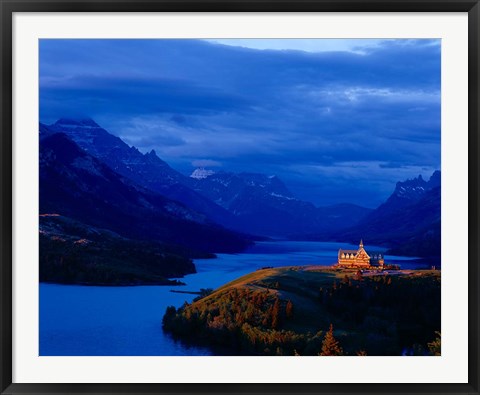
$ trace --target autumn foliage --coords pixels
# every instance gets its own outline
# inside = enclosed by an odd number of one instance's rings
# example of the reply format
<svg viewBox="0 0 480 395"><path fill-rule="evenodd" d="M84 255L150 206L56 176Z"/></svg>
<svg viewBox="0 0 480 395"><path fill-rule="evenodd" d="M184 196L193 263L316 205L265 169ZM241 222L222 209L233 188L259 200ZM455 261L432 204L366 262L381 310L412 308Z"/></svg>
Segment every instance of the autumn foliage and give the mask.
<svg viewBox="0 0 480 395"><path fill-rule="evenodd" d="M375 275L366 277L356 272L334 276L330 273L300 273L290 270L281 272L274 276L260 276L222 288L178 309L169 306L163 320L163 328L182 341L212 347L217 355L314 355L318 356L357 355L440 355L440 336L435 334L440 327L440 276L430 273L418 273L402 276Z"/></svg>
<svg viewBox="0 0 480 395"><path fill-rule="evenodd" d="M333 334L333 326L331 323L330 326L329 330L326 334L324 339L322 343L322 347L321 351L319 355L324 356L338 356L343 355L343 351L339 343L335 338Z"/></svg>

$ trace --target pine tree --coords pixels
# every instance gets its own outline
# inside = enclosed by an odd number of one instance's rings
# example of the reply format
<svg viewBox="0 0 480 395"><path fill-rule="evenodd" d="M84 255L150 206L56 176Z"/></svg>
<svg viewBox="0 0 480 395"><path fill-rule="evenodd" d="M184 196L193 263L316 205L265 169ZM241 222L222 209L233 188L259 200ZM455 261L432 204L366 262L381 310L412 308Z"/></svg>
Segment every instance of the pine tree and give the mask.
<svg viewBox="0 0 480 395"><path fill-rule="evenodd" d="M264 315L262 321L262 325L265 327L269 327L272 321L273 315L273 307L270 305Z"/></svg>
<svg viewBox="0 0 480 395"><path fill-rule="evenodd" d="M333 334L333 326L331 323L330 326L329 330L326 334L322 343L322 347L321 352L319 355L324 356L334 356L343 355L343 351L339 343L335 338Z"/></svg>
<svg viewBox="0 0 480 395"><path fill-rule="evenodd" d="M279 327L280 323L280 303L278 298L276 298L275 301L272 311L272 327L273 329L277 329Z"/></svg>
<svg viewBox="0 0 480 395"><path fill-rule="evenodd" d="M293 309L293 304L289 299L286 306L286 318L288 319L292 319L293 317L294 312Z"/></svg>

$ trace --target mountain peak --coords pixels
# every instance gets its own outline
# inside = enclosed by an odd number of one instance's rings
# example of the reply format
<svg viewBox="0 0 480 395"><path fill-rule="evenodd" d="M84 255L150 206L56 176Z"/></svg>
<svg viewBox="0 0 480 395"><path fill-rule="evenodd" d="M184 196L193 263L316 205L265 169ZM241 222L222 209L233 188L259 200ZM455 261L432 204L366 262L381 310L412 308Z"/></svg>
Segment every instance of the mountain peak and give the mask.
<svg viewBox="0 0 480 395"><path fill-rule="evenodd" d="M157 155L155 150L153 148L152 150L144 154L144 157L147 163L153 164L160 165L163 167L168 165Z"/></svg>
<svg viewBox="0 0 480 395"><path fill-rule="evenodd" d="M438 170L436 170L431 176L428 182L428 186L431 188L439 187L441 184L441 172Z"/></svg>
<svg viewBox="0 0 480 395"><path fill-rule="evenodd" d="M436 170L432 175L428 181L425 181L421 174L417 177L403 181L397 182L396 187L394 192L389 199L389 201L395 200L398 204L398 198L404 202L400 204L408 202L418 201L420 199L430 190L437 187L440 187L441 180L441 176L440 171Z"/></svg>
<svg viewBox="0 0 480 395"><path fill-rule="evenodd" d="M61 118L55 122L56 127L57 126L70 127L79 127L77 126L86 127L98 128L100 127L93 119L89 118Z"/></svg>
<svg viewBox="0 0 480 395"><path fill-rule="evenodd" d="M203 168L196 168L190 176L191 178L200 179L204 179L216 173L212 170L210 170Z"/></svg>

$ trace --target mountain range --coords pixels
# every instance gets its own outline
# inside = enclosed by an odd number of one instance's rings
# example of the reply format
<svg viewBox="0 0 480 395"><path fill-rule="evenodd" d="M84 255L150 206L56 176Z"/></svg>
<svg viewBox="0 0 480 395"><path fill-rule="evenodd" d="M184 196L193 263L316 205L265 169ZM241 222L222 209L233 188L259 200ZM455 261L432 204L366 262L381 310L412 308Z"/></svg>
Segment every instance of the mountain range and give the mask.
<svg viewBox="0 0 480 395"><path fill-rule="evenodd" d="M193 177L188 177L178 172L157 156L154 150L144 154L134 147L130 147L118 137L111 134L90 119L78 120L60 119L52 125L40 124L40 135L45 136L57 133L63 133L83 150L103 163L115 172L144 188L181 203L193 210L204 215L212 221L220 225L233 230L266 236L283 237L314 232L328 232L345 228L349 224L356 223L372 210L351 204L344 204L325 207L315 207L314 204L296 199L279 178L273 175L269 176L259 173L241 173L237 174L225 172L216 173L203 169L194 170Z"/></svg>
<svg viewBox="0 0 480 395"><path fill-rule="evenodd" d="M108 132L90 119L73 120L69 119L60 119L51 125L40 124L40 136L58 133L63 133L83 150L108 166L115 172L134 182L138 185L184 204L191 209L204 214L217 223L227 226L231 226L231 218L228 212L196 192L189 187L190 179L175 170L157 156L154 149L143 155L137 148L128 146L124 141Z"/></svg>
<svg viewBox="0 0 480 395"><path fill-rule="evenodd" d="M305 234L311 232L321 232L332 231L344 228L346 223L356 223L372 210L351 204L343 204L325 207L316 207L311 203L297 199L277 176L252 173L239 173L219 172L198 177L196 170L191 177L194 181L192 185L197 192L208 198L227 210L234 215L236 219L235 228L243 231L274 236L291 236L297 234Z"/></svg>
<svg viewBox="0 0 480 395"><path fill-rule="evenodd" d="M211 256L213 252L240 252L255 241L269 237L357 242L362 237L366 243L386 246L393 254L418 256L440 256L440 172L435 172L427 182L421 177L397 183L393 194L375 210L346 203L323 207L298 199L277 176L258 173L213 172L207 169L195 169L190 177L173 169L152 150L144 154L104 129L91 119L61 119L51 125L40 124L40 212L46 217L41 220L41 260L43 281L101 283L147 283L150 273L157 283L192 272L191 258ZM126 264L109 266L106 256L114 248L118 257L124 255ZM82 273L82 279L72 278L72 272L60 264L66 259ZM84 235L110 231L103 241ZM117 270L115 276L105 275L110 270ZM156 262L153 266L145 265L145 260ZM92 260L99 263L94 270L91 265Z"/></svg>
<svg viewBox="0 0 480 395"><path fill-rule="evenodd" d="M197 212L176 201L137 185L114 171L104 163L83 150L63 133L55 133L41 139L40 150L40 212L45 213L58 213L86 223L90 225L108 229L128 238L163 241L206 252L230 252L242 250L249 244L247 238L235 232L226 229L209 220L205 215Z"/></svg>
<svg viewBox="0 0 480 395"><path fill-rule="evenodd" d="M225 228L209 220L206 216L160 194L140 186L112 170L107 165L83 150L63 133L42 133L40 143L39 170L40 186L40 281L48 282L100 285L179 284L167 279L195 272L195 267L191 259L213 257L212 252L234 252L243 250L252 243L251 238Z"/></svg>
<svg viewBox="0 0 480 395"><path fill-rule="evenodd" d="M439 257L441 253L441 175L440 171L435 171L427 182L421 175L416 178L397 183L394 191L390 197L376 209L350 228L332 235L334 239L340 241L356 241L362 238L372 244L382 245L390 248L389 253L399 255Z"/></svg>

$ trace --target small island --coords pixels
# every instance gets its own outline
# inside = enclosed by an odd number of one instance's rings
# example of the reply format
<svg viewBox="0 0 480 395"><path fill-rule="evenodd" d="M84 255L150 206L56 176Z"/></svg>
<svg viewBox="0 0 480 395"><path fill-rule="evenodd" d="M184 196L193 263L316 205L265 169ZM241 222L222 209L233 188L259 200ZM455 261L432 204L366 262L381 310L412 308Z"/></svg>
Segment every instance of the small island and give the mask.
<svg viewBox="0 0 480 395"><path fill-rule="evenodd" d="M315 356L346 355L350 356L397 355L440 355L440 270L365 270L327 266L293 266L289 267L259 269L223 286L207 295L198 296L191 304L186 303L180 308L168 307L163 319L163 329L185 343L208 346L218 355L280 355Z"/></svg>

